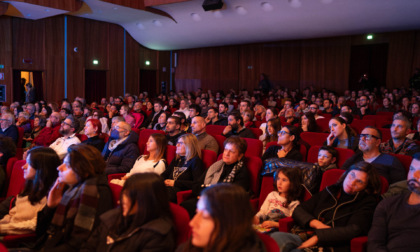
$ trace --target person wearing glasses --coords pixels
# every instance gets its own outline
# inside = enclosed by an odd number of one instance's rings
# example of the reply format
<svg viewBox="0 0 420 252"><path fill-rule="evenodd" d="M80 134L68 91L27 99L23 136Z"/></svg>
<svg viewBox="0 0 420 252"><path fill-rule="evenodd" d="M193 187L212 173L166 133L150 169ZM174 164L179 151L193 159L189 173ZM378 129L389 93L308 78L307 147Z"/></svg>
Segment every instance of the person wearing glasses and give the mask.
<svg viewBox="0 0 420 252"><path fill-rule="evenodd" d="M294 233L276 232L270 235L279 245L280 251L284 252L291 251L303 251L318 245L317 252L322 246L324 250L333 251L350 251L350 242L352 238L365 235L368 233L375 208L377 204L381 186L380 177L376 169L370 164L366 162L360 162L351 166L340 178L336 184L327 187L322 191L314 195L307 201L302 202L293 212L292 217L300 229L294 229Z"/></svg>
<svg viewBox="0 0 420 252"><path fill-rule="evenodd" d="M180 191L191 190L194 182L197 182L205 170L205 168L201 159L201 149L198 141L195 135L191 134L184 134L178 138L176 146L176 156L169 165L168 167L161 175L164 179L165 184L167 188L169 196L169 200L175 204L177 201L177 192ZM198 117L194 117L193 120Z"/></svg>
<svg viewBox="0 0 420 252"><path fill-rule="evenodd" d="M318 104L314 103L312 104L310 104L309 107L309 112L313 113L316 120L321 119L326 117L319 115L319 108Z"/></svg>
<svg viewBox="0 0 420 252"><path fill-rule="evenodd" d="M78 144L81 142L77 136L76 137L76 132L78 132L80 126L79 121L72 116L68 116L61 124L61 128L60 126L59 132L62 136L52 143L49 147L56 151L57 154L62 161L66 155L68 151L68 147L74 144Z"/></svg>
<svg viewBox="0 0 420 252"><path fill-rule="evenodd" d="M131 130L131 126L127 123L123 121L118 122L111 132L109 141L106 144L102 152L102 155L106 161L106 165L105 174L128 173L133 166L136 160L140 154L139 152L139 148L137 144L139 137L137 133Z"/></svg>
<svg viewBox="0 0 420 252"><path fill-rule="evenodd" d="M285 158L298 161L302 161L303 159L302 155L300 152L300 147L299 143L301 130L297 127L292 125L285 125L278 133L278 140L277 145L272 146L267 149L262 158L263 163L266 159L273 158Z"/></svg>
<svg viewBox="0 0 420 252"><path fill-rule="evenodd" d="M399 160L395 157L385 153L381 153L379 147L381 143L382 136L381 132L377 128L370 126L366 126L363 130L360 135L359 145L358 146L359 150L350 158L344 163L341 169L347 170L350 166L360 161L364 161L370 163L378 170L379 174L386 178L390 184L406 179L406 172L404 167Z"/></svg>

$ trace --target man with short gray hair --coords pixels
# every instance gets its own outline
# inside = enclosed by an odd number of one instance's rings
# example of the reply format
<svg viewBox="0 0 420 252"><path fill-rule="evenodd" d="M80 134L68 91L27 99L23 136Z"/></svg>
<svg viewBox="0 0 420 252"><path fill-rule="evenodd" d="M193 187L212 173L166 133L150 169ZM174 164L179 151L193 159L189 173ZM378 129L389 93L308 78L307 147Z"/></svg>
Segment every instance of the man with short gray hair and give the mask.
<svg viewBox="0 0 420 252"><path fill-rule="evenodd" d="M1 122L0 135L1 135L12 138L16 145L18 141L19 132L18 134L18 129L15 125L15 119L13 114L9 112L4 112L1 116Z"/></svg>
<svg viewBox="0 0 420 252"><path fill-rule="evenodd" d="M412 140L407 138L408 133L410 132L411 126L411 121L405 116L401 114L394 115L393 121L391 127L391 139L386 142L380 144L380 151L383 153L391 153L398 154L407 155L411 156L420 151L419 146Z"/></svg>

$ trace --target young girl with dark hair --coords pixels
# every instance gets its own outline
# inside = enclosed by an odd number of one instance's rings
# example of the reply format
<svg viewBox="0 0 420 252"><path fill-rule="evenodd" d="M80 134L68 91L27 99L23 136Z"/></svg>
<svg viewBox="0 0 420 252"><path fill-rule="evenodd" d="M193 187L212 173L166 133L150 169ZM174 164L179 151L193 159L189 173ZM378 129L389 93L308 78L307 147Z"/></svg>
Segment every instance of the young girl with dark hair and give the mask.
<svg viewBox="0 0 420 252"><path fill-rule="evenodd" d="M154 173L139 173L131 176L127 179L121 192L120 200L121 204L120 208L113 209L105 213L100 217L101 223L80 251L96 251L123 251L127 252L132 251L173 251L175 248L175 235L171 212L165 186L161 177Z"/></svg>
<svg viewBox="0 0 420 252"><path fill-rule="evenodd" d="M37 214L45 205L47 201L46 197L51 187L54 183L57 177L57 168L60 164L60 160L55 151L50 148L42 147L36 147L28 151L27 156L26 163L22 168L24 171L25 185L23 191L16 197L10 197L3 201L0 206L0 234L22 234L34 232L35 230L37 219ZM14 206L12 207L9 211L10 206Z"/></svg>
<svg viewBox="0 0 420 252"><path fill-rule="evenodd" d="M304 194L304 189L302 185L302 173L300 168L292 168L286 167L276 171L274 175L274 184L273 182L274 191L268 194L259 212L255 215L254 224L261 224L261 227L266 228L278 228L278 220L285 217L290 217L295 209L303 198Z"/></svg>
<svg viewBox="0 0 420 252"><path fill-rule="evenodd" d="M249 199L248 193L240 186L233 184L226 184L224 183L211 186L203 191L197 205L197 212L193 219L189 222L192 229L192 235L189 241L179 247L177 252L202 252L206 251L217 252L226 252L224 251L235 252L246 251L259 252L266 251L262 242L258 237L252 226L253 212Z"/></svg>

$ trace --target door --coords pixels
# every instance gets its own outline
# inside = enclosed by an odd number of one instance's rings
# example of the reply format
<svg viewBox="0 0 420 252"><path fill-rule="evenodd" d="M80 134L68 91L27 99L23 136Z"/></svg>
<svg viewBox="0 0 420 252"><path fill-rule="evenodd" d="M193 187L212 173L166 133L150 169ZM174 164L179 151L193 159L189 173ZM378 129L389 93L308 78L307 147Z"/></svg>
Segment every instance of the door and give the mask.
<svg viewBox="0 0 420 252"><path fill-rule="evenodd" d="M140 69L140 79L139 88L140 92L147 91L149 97L156 97L156 76L157 72L156 70L152 70Z"/></svg>
<svg viewBox="0 0 420 252"><path fill-rule="evenodd" d="M104 70L85 70L85 93L86 103L90 103L94 101L96 102L100 102L102 97L107 97L106 94L106 71Z"/></svg>
<svg viewBox="0 0 420 252"><path fill-rule="evenodd" d="M25 86L27 83L31 83L34 88L35 92L35 101L43 100L43 71L33 71L17 70L13 70L13 101L18 101L25 102L26 91Z"/></svg>

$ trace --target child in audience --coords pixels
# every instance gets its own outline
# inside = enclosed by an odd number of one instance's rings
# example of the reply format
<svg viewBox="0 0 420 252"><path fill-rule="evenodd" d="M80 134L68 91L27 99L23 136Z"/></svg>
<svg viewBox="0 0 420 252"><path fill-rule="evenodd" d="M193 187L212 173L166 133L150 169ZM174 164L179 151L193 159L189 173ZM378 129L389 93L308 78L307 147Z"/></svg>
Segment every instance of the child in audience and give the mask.
<svg viewBox="0 0 420 252"><path fill-rule="evenodd" d="M157 133L153 133L149 138L146 144L146 149L149 153L149 155L141 155L136 161L129 173L120 179L112 179L111 183L117 184L123 186L125 180L132 175L136 173L153 172L158 174L162 174L166 169L166 162L164 156L166 150L167 144L167 140L164 134Z"/></svg>
<svg viewBox="0 0 420 252"><path fill-rule="evenodd" d="M10 196L0 204L0 234L22 234L34 232L35 230L37 219L37 214L45 205L47 201L46 197L51 187L54 183L57 177L57 168L61 163L59 158L55 151L50 148L44 147L35 147L27 152L26 164L22 168L24 171L25 185L23 191L16 197ZM15 181L10 181L10 183L15 183Z"/></svg>
<svg viewBox="0 0 420 252"><path fill-rule="evenodd" d="M249 199L248 193L239 185L222 183L214 185L204 190L197 204L197 212L193 219L189 222L192 229L192 235L190 239L179 247L177 252L207 251L218 252L223 252L227 251L231 252L246 251L259 252L266 251L264 245L255 232L252 227L253 211Z"/></svg>
<svg viewBox="0 0 420 252"><path fill-rule="evenodd" d="M285 217L290 217L296 207L303 198L304 194L304 189L302 185L302 174L300 168L293 168L285 167L276 171L274 175L274 184L273 182L274 191L268 194L259 212L255 215L254 224L260 224L264 228L268 229L271 228L278 228L278 220Z"/></svg>
<svg viewBox="0 0 420 252"><path fill-rule="evenodd" d="M82 248L81 251L119 251L174 251L175 247L175 235L171 212L165 186L161 177L155 173L141 173L133 175L126 180L120 196L121 208L116 208L109 211L100 216L101 223L95 230L92 235Z"/></svg>

